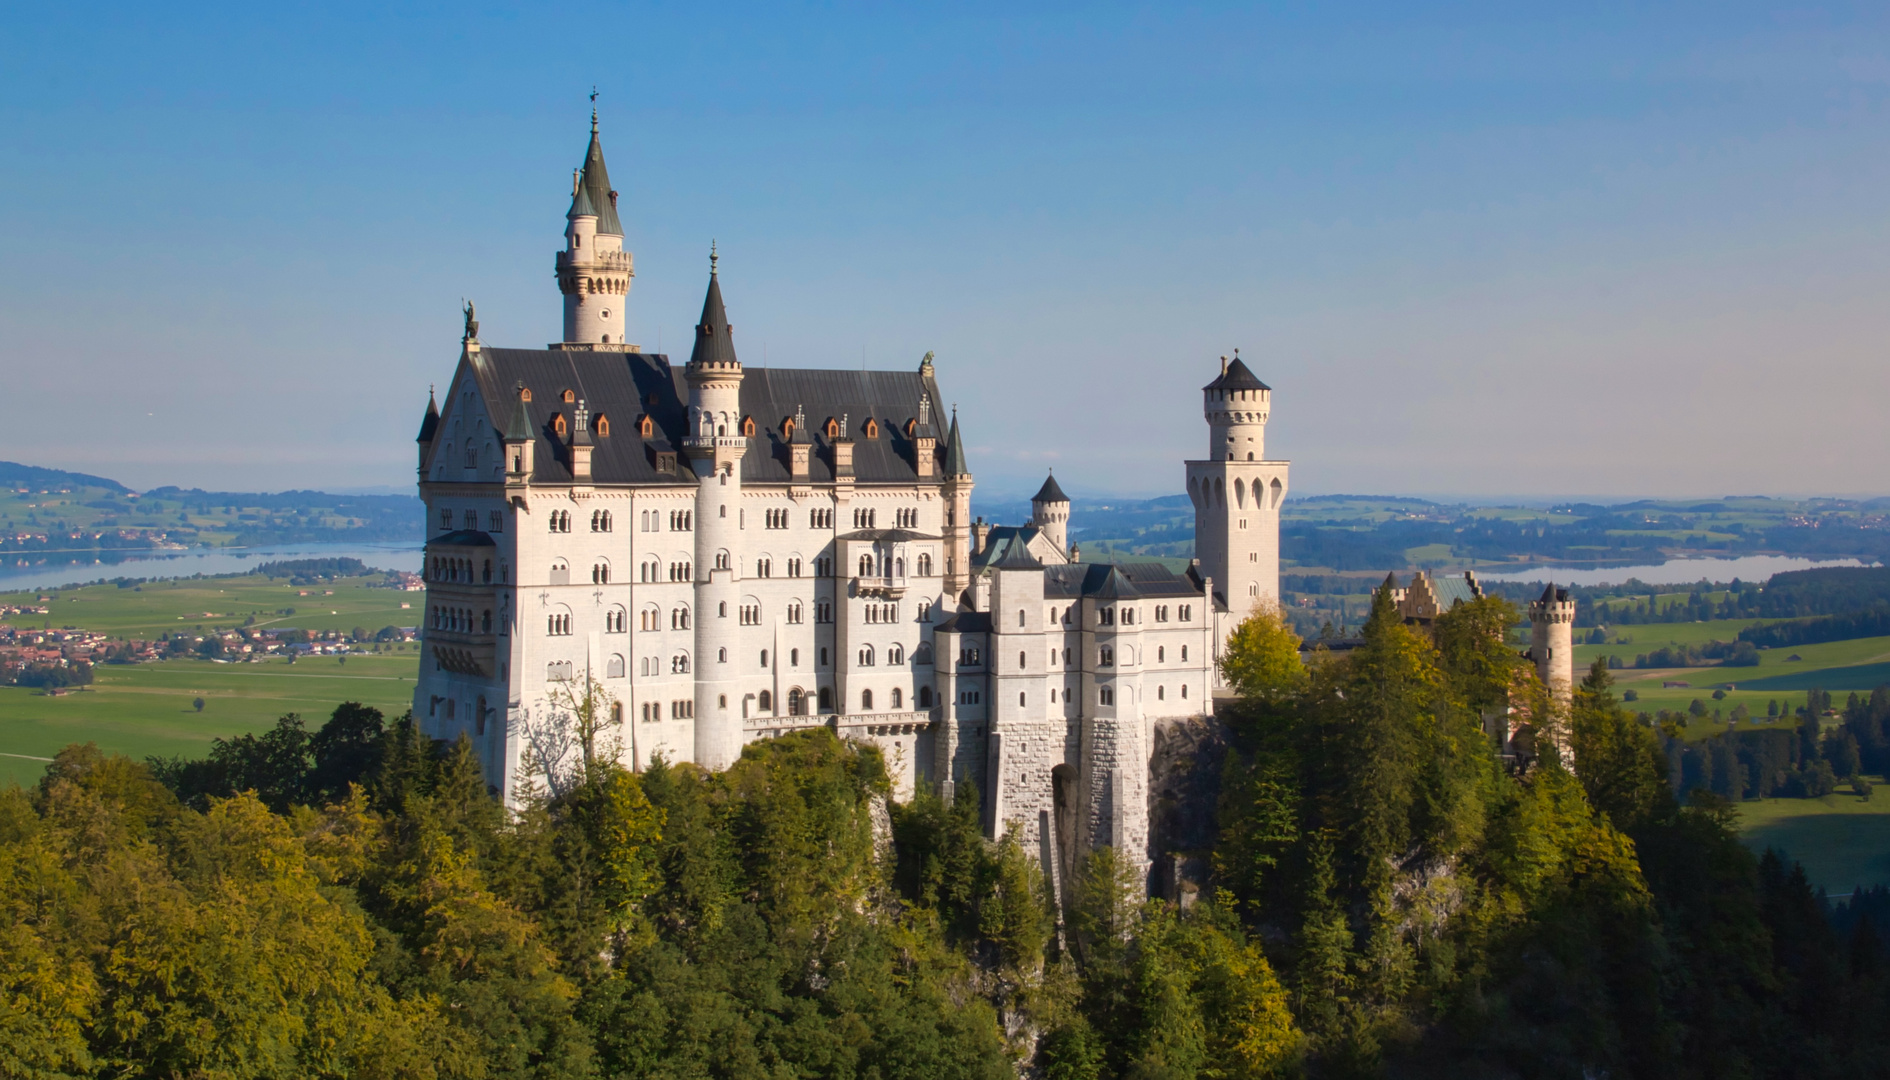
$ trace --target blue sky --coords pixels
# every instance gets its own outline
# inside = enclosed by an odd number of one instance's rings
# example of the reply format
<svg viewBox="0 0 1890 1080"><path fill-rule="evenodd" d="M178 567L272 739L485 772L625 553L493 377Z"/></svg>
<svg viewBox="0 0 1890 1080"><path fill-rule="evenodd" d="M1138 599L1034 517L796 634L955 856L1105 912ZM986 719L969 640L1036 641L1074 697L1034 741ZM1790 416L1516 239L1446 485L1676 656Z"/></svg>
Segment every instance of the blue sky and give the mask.
<svg viewBox="0 0 1890 1080"><path fill-rule="evenodd" d="M699 310L709 239L717 239L737 344L747 364L904 367L933 349L986 493L1028 493L1050 465L1073 494L1168 494L1206 442L1197 391L1235 347L1276 390L1269 450L1293 460L1297 492L1558 495L1889 492L1890 426L1881 421L1890 379L1890 8L1715 5L1028 6L447 5L11 6L0 20L0 357L11 393L0 458L106 473L136 486L176 483L243 489L407 485L425 387L451 374L462 295L477 300L487 342L539 346L560 332L551 264L594 85L638 275L629 305L631 339L674 351Z"/></svg>

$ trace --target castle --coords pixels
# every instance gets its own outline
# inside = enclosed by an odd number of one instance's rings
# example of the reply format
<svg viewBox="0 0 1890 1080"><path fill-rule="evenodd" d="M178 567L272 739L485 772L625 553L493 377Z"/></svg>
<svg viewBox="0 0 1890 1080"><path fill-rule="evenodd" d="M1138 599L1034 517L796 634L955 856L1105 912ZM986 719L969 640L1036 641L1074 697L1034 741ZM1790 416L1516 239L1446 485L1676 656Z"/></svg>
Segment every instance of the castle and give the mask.
<svg viewBox="0 0 1890 1080"><path fill-rule="evenodd" d="M1149 760L1155 726L1211 714L1220 642L1257 603L1277 601L1279 516L1289 465L1264 454L1271 391L1236 357L1203 389L1208 453L1185 464L1200 557L1182 574L1151 564L1080 563L1068 544L1069 501L1052 477L1035 498L1030 526L988 529L969 514L973 477L958 417L941 415L938 375L930 353L911 371L747 369L737 355L714 254L689 359L680 367L625 340L625 308L635 273L593 115L590 145L574 180L555 272L564 303L563 339L538 350L486 346L469 304L459 363L440 401L430 398L418 438L419 491L427 509L425 653L413 709L427 735L472 741L494 791L511 801L525 782L548 782L570 758L573 696L597 685L604 732L637 768L657 757L724 769L748 742L815 725L881 747L902 797L924 784L951 798L976 788L989 836L1014 828L1055 872L1095 845L1113 845L1147 865Z"/></svg>

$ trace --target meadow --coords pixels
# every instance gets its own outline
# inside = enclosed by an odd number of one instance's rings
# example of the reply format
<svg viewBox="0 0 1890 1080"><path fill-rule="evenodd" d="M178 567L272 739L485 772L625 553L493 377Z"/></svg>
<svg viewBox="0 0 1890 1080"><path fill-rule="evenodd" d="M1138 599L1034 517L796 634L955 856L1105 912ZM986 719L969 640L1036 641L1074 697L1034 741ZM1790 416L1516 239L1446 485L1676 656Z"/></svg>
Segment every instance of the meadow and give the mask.
<svg viewBox="0 0 1890 1080"><path fill-rule="evenodd" d="M264 729L285 713L296 712L316 728L341 701L356 701L375 706L391 717L410 708L420 654L407 652L384 655L305 657L292 663L276 657L248 664L182 659L135 665L99 665L93 686L53 697L31 688L0 686L0 785L12 779L26 785L38 781L46 760L70 743L93 741L106 751L134 757L203 756L216 738ZM200 713L192 702L201 696L206 704Z"/></svg>
<svg viewBox="0 0 1890 1080"><path fill-rule="evenodd" d="M1856 886L1890 883L1890 792L1879 788L1871 798L1863 798L1845 790L1817 799L1766 799L1738 803L1741 838L1755 853L1773 847L1803 864L1812 884L1834 895L1850 893ZM1872 777L1873 782L1882 785L1881 777Z"/></svg>
<svg viewBox="0 0 1890 1080"><path fill-rule="evenodd" d="M349 631L360 626L372 632L386 626L417 626L424 595L384 587L385 576L378 574L298 586L285 579L252 574L150 581L130 588L107 583L72 589L0 593L0 604L46 606L50 612L7 617L17 627L77 627L118 637L151 639L161 634L243 626Z"/></svg>

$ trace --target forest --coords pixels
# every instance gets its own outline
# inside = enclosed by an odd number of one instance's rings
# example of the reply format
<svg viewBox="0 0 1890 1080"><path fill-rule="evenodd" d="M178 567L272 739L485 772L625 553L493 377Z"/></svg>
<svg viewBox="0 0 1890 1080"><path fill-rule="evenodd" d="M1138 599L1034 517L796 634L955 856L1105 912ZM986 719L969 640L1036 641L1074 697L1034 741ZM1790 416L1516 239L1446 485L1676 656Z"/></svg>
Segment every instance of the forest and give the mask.
<svg viewBox="0 0 1890 1080"><path fill-rule="evenodd" d="M1799 868L1739 845L1729 802L1705 789L1679 800L1661 737L1615 700L1605 665L1591 670L1564 713L1502 638L1518 612L1499 597L1461 605L1426 628L1406 626L1381 591L1356 649L1307 661L1277 613L1262 613L1235 632L1225 673L1241 695L1218 710L1225 745L1207 887L1183 905L1148 897L1140 861L1105 847L1089 854L1060 905L1014 836L986 840L973 798L894 800L879 755L818 729L755 743L724 773L660 761L639 774L621 768L591 696L571 699L578 737L569 760L512 812L490 797L470 745L429 743L407 719L348 704L311 731L296 717L195 759L138 762L74 745L31 788L0 791L0 1074L9 1077L1043 1077L1050 1080L1288 1077L1852 1077L1876 1074L1890 1036L1890 971L1873 919L1882 897L1857 898L1835 925ZM1854 701L1860 754L1880 754L1888 706ZM1483 718L1507 707L1529 722L1513 745L1493 740Z"/></svg>

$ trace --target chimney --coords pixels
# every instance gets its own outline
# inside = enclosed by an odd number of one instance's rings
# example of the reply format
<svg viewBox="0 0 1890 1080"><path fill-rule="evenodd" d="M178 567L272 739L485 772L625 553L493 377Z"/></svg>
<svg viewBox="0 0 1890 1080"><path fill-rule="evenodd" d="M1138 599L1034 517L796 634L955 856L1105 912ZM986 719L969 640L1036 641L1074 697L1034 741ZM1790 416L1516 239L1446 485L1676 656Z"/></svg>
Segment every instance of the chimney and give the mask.
<svg viewBox="0 0 1890 1080"><path fill-rule="evenodd" d="M847 414L843 414L839 428L839 433L833 444L835 473L836 477L850 477L854 476L853 459L853 442L849 435Z"/></svg>
<svg viewBox="0 0 1890 1080"><path fill-rule="evenodd" d="M937 443L936 432L931 423L929 395L921 395L920 414L914 430L914 461L916 474L919 479L932 479L937 473L936 447ZM926 364L929 368L930 356L928 352Z"/></svg>
<svg viewBox="0 0 1890 1080"><path fill-rule="evenodd" d="M574 411L570 448L570 465L574 480L589 482L591 478L591 463L593 443L589 429L590 416L584 400L580 398Z"/></svg>
<svg viewBox="0 0 1890 1080"><path fill-rule="evenodd" d="M811 435L808 429L803 406L797 406L796 414L792 421L793 429L789 436L791 478L799 483L809 481L813 445Z"/></svg>
<svg viewBox="0 0 1890 1080"><path fill-rule="evenodd" d="M981 515L976 520L972 527L972 547L971 552L974 556L984 550L989 529Z"/></svg>

